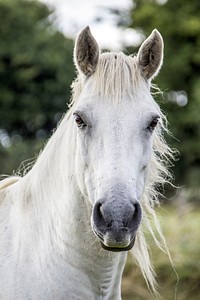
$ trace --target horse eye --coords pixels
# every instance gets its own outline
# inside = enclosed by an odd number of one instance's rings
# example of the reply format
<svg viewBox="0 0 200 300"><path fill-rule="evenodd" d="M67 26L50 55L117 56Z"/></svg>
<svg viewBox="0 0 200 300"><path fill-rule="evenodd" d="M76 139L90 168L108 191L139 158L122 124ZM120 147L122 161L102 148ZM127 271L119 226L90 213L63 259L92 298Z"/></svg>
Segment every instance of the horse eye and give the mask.
<svg viewBox="0 0 200 300"><path fill-rule="evenodd" d="M149 125L148 128L148 130L152 132L155 128L157 125L159 121L159 117L157 117L153 118L153 119Z"/></svg>
<svg viewBox="0 0 200 300"><path fill-rule="evenodd" d="M74 114L75 120L76 123L79 128L81 128L85 126L85 124L83 120L78 114Z"/></svg>

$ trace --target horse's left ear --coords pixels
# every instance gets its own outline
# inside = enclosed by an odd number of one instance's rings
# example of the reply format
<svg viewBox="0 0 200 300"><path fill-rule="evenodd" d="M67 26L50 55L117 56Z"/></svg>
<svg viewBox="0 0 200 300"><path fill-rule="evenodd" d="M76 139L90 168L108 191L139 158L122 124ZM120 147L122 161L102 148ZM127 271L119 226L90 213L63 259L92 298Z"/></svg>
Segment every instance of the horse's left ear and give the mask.
<svg viewBox="0 0 200 300"><path fill-rule="evenodd" d="M93 36L92 35L89 26L87 26L84 30L83 29L77 38L74 51L74 59L76 66L84 75L89 76L95 71L98 62L99 54L99 48L97 43Z"/></svg>
<svg viewBox="0 0 200 300"><path fill-rule="evenodd" d="M139 65L141 69L143 76L147 79L151 79L157 75L161 67L163 60L163 50L164 46L162 37L158 30L154 29L149 37L144 41L139 50L137 57L138 57Z"/></svg>

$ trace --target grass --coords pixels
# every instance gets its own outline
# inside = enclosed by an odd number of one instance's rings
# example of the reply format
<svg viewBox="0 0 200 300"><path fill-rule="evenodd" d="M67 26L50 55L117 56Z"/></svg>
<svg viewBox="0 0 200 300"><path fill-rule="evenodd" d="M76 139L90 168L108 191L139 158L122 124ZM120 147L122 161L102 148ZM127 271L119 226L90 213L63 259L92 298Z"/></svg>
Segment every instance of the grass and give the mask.
<svg viewBox="0 0 200 300"><path fill-rule="evenodd" d="M167 300L189 300L196 300L200 299L200 209L184 203L184 206L174 207L164 207L159 210L159 217L162 229L167 242L168 247L172 257L176 272L175 273L166 254L156 247L150 236L147 236L148 243L150 247L153 262L157 275L157 279L159 286L159 291L162 299ZM131 259L129 258L124 272L122 288L122 296L123 300L150 300L155 299L148 290L148 289L137 267L133 265ZM179 278L177 279L176 271Z"/></svg>

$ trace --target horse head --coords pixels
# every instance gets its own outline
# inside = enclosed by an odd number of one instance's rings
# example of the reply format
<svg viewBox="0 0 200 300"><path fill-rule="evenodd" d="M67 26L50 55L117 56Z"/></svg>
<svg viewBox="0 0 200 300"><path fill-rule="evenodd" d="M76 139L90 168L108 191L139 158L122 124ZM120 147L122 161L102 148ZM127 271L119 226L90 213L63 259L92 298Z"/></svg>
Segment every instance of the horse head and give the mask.
<svg viewBox="0 0 200 300"><path fill-rule="evenodd" d="M136 57L126 56L121 53L100 53L98 45L91 33L88 26L79 35L76 42L74 54L75 63L79 72L80 92L77 100L73 106L74 125L76 129L76 154L75 159L76 165L75 170L79 187L82 193L92 206L91 221L92 229L100 241L103 248L112 251L124 251L132 248L142 219L142 208L143 194L148 181L151 167L155 132L159 130L159 125L161 118L161 113L159 107L154 101L150 93L151 81L158 73L162 64L163 54L163 43L162 38L158 31L154 30L148 38L142 44Z"/></svg>

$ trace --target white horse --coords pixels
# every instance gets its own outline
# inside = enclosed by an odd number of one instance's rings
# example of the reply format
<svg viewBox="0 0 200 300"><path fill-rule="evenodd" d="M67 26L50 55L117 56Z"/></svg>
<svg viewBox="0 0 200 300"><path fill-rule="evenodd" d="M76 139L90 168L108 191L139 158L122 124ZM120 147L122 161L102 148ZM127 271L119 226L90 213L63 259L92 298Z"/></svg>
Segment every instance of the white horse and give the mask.
<svg viewBox="0 0 200 300"><path fill-rule="evenodd" d="M142 229L145 223L156 240L149 219L153 217L159 232L159 227L153 208L158 196L155 187L165 182L168 174L166 162L172 153L162 137L162 133L165 128L164 118L158 106L154 101L150 93L151 79L157 75L162 64L163 54L163 40L158 31L154 30L141 46L136 57L127 56L122 53L106 53L100 54L98 45L87 26L78 36L74 53L75 63L79 74L73 85L72 105L30 171L23 177L9 178L1 182L0 191L0 300L62 300L121 299L121 281L128 251L131 251L143 274L150 288L155 291L154 271L151 265Z"/></svg>

